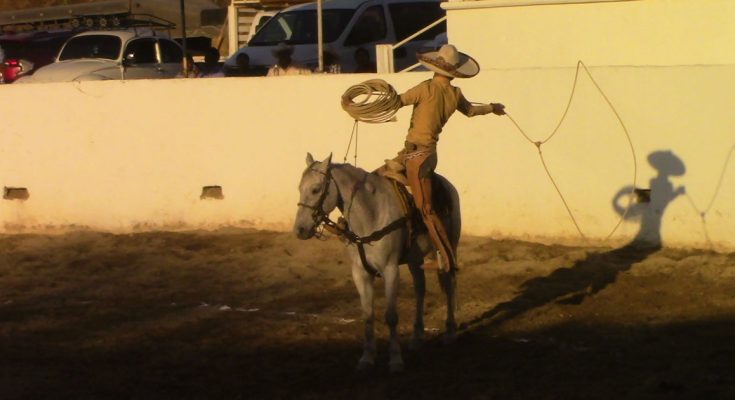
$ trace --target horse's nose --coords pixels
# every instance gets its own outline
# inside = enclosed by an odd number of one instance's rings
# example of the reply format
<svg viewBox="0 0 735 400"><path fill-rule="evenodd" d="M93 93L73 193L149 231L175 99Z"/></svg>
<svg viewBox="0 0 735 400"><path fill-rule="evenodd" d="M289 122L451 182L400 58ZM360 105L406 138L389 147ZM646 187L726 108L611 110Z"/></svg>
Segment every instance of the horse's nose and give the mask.
<svg viewBox="0 0 735 400"><path fill-rule="evenodd" d="M294 228L294 232L298 238L303 240L311 238L310 237L310 230L305 228L302 226L297 226Z"/></svg>

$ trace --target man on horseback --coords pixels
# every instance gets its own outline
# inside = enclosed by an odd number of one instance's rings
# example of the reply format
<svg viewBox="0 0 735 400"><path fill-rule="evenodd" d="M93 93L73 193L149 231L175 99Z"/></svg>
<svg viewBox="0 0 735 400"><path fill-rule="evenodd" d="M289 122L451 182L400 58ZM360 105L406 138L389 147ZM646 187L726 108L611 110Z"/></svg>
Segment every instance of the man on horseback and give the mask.
<svg viewBox="0 0 735 400"><path fill-rule="evenodd" d="M417 55L419 61L423 66L435 72L433 78L423 82L400 95L401 106L413 105L413 111L404 149L400 151L394 160L405 166L407 182L412 192L417 207L420 212L438 256L430 259L423 267L427 269L438 268L442 270L452 270L457 267L455 255L442 222L435 212L432 202L432 182L431 177L437 165L437 142L444 126L456 109L468 117L491 113L504 116L504 105L495 102L485 105L473 105L462 94L460 88L450 85L453 78L471 78L479 72L479 64L468 55L458 52L454 45L446 44L437 51L424 52Z"/></svg>

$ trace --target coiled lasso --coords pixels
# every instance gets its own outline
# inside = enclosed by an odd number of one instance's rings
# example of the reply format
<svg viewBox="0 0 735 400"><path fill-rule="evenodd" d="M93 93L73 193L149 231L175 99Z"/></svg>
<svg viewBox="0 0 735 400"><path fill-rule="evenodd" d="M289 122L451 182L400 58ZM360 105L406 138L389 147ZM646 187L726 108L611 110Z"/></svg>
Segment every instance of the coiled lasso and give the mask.
<svg viewBox="0 0 735 400"><path fill-rule="evenodd" d="M343 103L342 108L357 121L369 123L381 123L391 121L395 121L394 116L401 106L400 98L393 87L385 81L380 79L372 79L356 85L350 86L343 95L353 101L348 104ZM365 96L359 102L354 100L361 96Z"/></svg>

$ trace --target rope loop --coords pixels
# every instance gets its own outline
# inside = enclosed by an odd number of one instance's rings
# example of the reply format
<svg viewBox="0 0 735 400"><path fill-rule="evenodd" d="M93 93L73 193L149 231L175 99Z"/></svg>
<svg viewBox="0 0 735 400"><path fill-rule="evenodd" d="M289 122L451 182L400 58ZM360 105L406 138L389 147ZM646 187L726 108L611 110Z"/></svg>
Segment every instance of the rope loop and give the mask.
<svg viewBox="0 0 735 400"><path fill-rule="evenodd" d="M352 117L357 121L369 123L382 123L396 120L394 116L401 106L400 97L392 86L385 81L380 79L372 79L350 87L343 93L343 98L349 98L352 102L348 104L342 104L342 108ZM362 96L360 100L356 101L354 100Z"/></svg>
<svg viewBox="0 0 735 400"><path fill-rule="evenodd" d="M548 177L560 198L569 216L581 237L586 240L586 238L560 189L550 171L544 159L541 147L555 136L562 124L566 118L574 98L580 74L580 69L584 71L617 119L629 146L632 162L632 188L636 188L637 172L637 158L631 137L621 117L614 106L600 86L594 78L585 64L580 59L577 64L571 91L567 104L561 117L555 128L545 139L538 141L533 140L521 127L511 115L506 112L506 116L512 123L526 140L537 147L541 163ZM605 239L606 240L610 239L625 219L632 205L632 196L629 196L628 204L616 225L612 229Z"/></svg>

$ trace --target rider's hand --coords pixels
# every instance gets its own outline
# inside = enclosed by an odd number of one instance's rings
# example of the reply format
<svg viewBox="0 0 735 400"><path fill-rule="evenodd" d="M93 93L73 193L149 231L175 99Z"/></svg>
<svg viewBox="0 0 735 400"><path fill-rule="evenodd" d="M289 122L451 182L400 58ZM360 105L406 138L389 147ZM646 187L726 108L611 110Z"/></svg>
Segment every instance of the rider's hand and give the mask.
<svg viewBox="0 0 735 400"><path fill-rule="evenodd" d="M505 115L505 109L504 111L505 106L503 104L499 103L490 103L490 104L493 108L493 109L492 113L496 115Z"/></svg>

